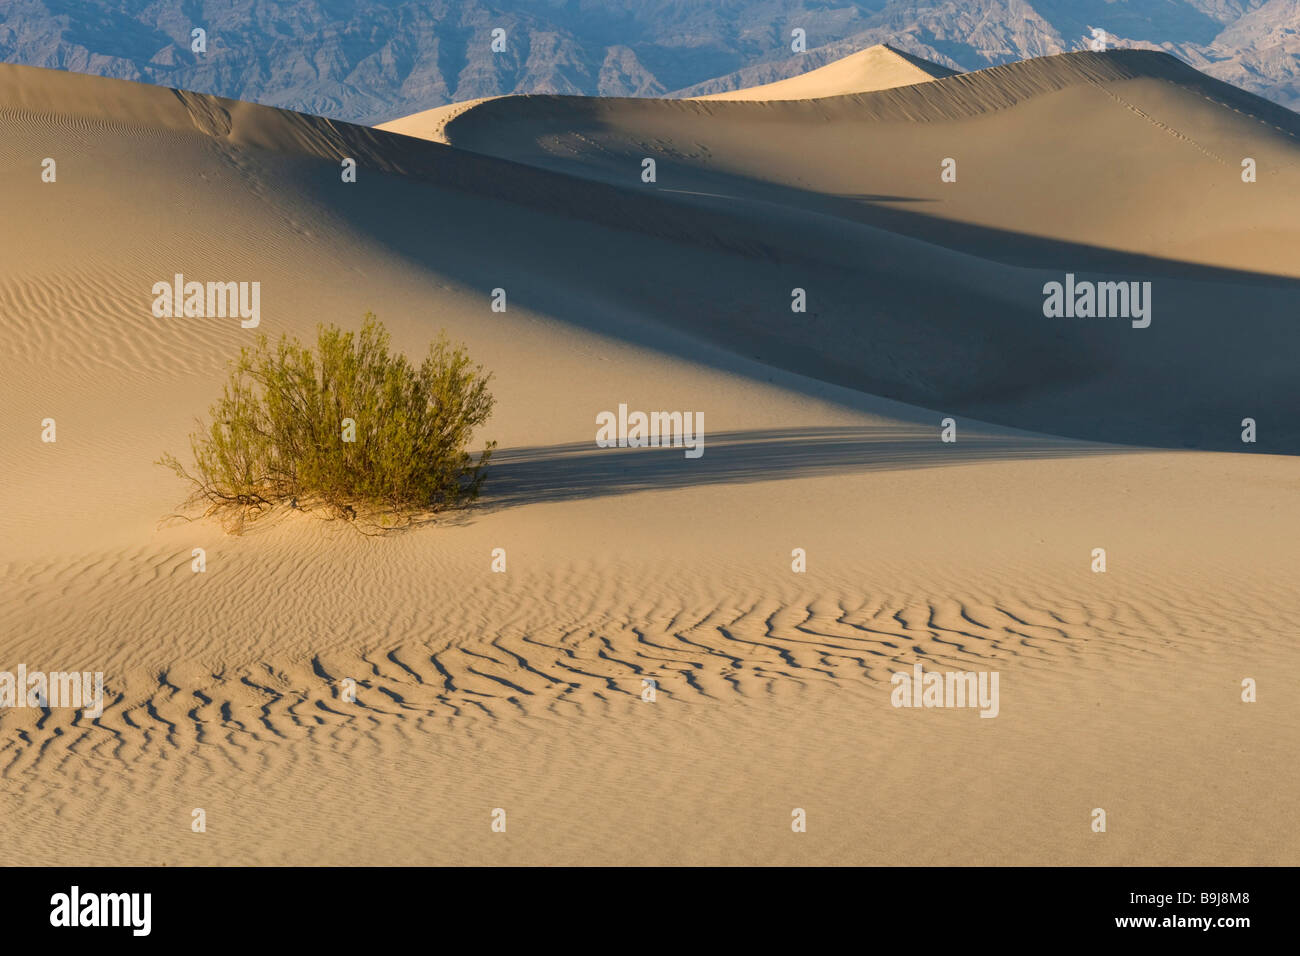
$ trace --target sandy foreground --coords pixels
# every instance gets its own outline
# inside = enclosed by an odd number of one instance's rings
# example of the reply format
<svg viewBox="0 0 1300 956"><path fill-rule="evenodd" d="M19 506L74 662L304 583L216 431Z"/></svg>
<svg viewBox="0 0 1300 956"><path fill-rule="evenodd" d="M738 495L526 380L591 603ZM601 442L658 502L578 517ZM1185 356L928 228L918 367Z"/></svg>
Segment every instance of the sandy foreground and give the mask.
<svg viewBox="0 0 1300 956"><path fill-rule="evenodd" d="M1294 424L1300 119L1153 54L1072 54L876 92L777 103L509 97L469 105L420 139L166 89L0 65L3 370L0 669L102 670L108 700L98 720L67 710L0 710L0 836L19 858L49 864L917 864L1296 864L1299 614L1300 426ZM261 331L311 336L317 321L356 327L373 310L412 355L443 328L495 374L496 413L481 436L502 446L479 505L418 530L374 539L300 513L272 517L236 538L210 522L168 521L186 490L153 460L181 453L251 331L232 318L155 318L150 288L174 276L261 283ZM1068 272L1153 281L1154 321L1044 318L1041 285ZM703 411L706 450L596 448L595 415L619 407ZM999 712L892 707L890 676L923 669L999 673ZM340 158L358 159L357 183L340 181ZM1259 442L1239 442L1245 416L1259 421ZM644 156L658 157L657 183L639 179ZM1257 160L1258 182L1240 182L1242 156ZM957 159L957 183L939 181L942 158ZM793 287L807 290L808 312L789 311ZM940 419L952 416L959 440L940 442Z"/></svg>

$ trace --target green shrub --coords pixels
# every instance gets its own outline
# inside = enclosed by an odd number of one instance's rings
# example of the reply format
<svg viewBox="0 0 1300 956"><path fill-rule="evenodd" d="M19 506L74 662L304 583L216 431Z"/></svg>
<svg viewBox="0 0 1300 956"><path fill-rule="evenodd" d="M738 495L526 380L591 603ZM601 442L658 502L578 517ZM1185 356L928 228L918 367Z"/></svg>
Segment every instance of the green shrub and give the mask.
<svg viewBox="0 0 1300 956"><path fill-rule="evenodd" d="M477 497L494 443L487 443L476 464L467 450L474 430L489 418L494 401L486 387L491 377L442 335L417 369L403 354L389 352L389 335L369 312L358 334L320 325L314 350L284 336L272 347L264 334L234 362L222 396L210 409L211 422L190 437L195 466L191 473L172 454L158 461L195 486L189 504L206 504L205 515L221 515L232 532L284 502L305 510L323 510L327 517L361 518L381 528L405 524L418 515L454 507ZM345 424L353 421L354 440L346 442Z"/></svg>

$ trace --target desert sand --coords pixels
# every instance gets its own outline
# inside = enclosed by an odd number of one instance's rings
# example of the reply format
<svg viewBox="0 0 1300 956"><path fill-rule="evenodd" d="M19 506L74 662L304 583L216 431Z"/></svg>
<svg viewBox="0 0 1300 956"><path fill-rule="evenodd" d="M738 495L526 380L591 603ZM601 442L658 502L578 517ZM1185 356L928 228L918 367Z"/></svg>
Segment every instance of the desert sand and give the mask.
<svg viewBox="0 0 1300 956"><path fill-rule="evenodd" d="M955 71L884 44L878 44L799 75L778 81L694 98L702 100L774 101L811 99L874 91L917 84L933 79L953 75Z"/></svg>
<svg viewBox="0 0 1300 956"><path fill-rule="evenodd" d="M800 75L779 81L721 93L689 98L697 100L731 100L764 101L814 99L907 86L950 75L955 71L880 43ZM470 110L500 97L486 97L457 102L405 116L380 124L375 128L447 144L446 124Z"/></svg>
<svg viewBox="0 0 1300 956"><path fill-rule="evenodd" d="M1063 54L879 91L758 102L499 97L387 131L115 80L0 65L0 205L6 211L0 301L7 344L1 398L0 669L102 670L109 701L98 720L65 710L0 710L0 839L23 859L72 864L977 864L1296 864L1300 524L1297 344L1300 117L1203 76L1160 53ZM412 355L443 328L495 374L496 413L480 435L501 445L478 505L413 531L376 538L305 514L279 514L233 537L212 522L170 520L186 491L155 459L176 451L219 391L228 363L257 331L311 336L318 321L355 327L373 310ZM1066 274L1153 282L1153 321L1044 317L1042 286ZM707 450L596 448L595 416L619 406L703 411ZM261 281L261 322L153 316L150 287L178 273L201 281ZM890 676L924 668L1000 673L1000 713L892 707ZM1258 420L1258 442L1240 442L1244 417ZM1241 158L1256 160L1258 181L1241 181ZM1258 682L1258 703L1241 701L1244 678ZM791 312L791 289L805 289L807 312Z"/></svg>

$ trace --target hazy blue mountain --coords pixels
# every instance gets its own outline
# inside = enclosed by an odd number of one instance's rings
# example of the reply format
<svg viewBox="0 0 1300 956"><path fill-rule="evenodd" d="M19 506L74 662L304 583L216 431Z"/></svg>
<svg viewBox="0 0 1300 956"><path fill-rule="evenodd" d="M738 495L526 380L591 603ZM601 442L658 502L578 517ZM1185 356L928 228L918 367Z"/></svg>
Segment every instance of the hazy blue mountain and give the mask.
<svg viewBox="0 0 1300 956"><path fill-rule="evenodd" d="M462 99L511 92L549 92L639 96L719 91L790 76L882 41L955 69L971 70L1022 58L1084 48L1095 28L1107 31L1113 45L1163 48L1211 74L1296 109L1300 104L1300 0L866 0L549 0L177 0L0 0L0 61L86 72L208 92L360 122L373 122ZM207 31L207 53L191 52L191 29ZM791 30L806 32L807 53L791 53ZM506 30L505 52L491 51L493 29Z"/></svg>

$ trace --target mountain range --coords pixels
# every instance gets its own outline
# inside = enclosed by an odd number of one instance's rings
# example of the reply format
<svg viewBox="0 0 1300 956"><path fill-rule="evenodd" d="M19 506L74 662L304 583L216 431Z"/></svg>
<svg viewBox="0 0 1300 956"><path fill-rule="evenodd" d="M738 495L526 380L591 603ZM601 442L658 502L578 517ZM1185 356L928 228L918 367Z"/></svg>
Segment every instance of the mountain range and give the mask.
<svg viewBox="0 0 1300 956"><path fill-rule="evenodd" d="M711 95L782 80L826 65L871 45L884 44L959 72L1088 47L1102 30L1107 46L1165 50L1204 72L1294 109L1300 102L1300 0L873 0L847 4L812 0L731 0L698 5L669 0L438 0L384 3L377 0L247 0L236 5L198 1L171 5L129 0L5 0L0 11L0 61L148 82L371 124L452 102L512 93L547 93L619 96ZM193 52L195 29L204 30L204 52ZM793 51L798 36L805 48Z"/></svg>

